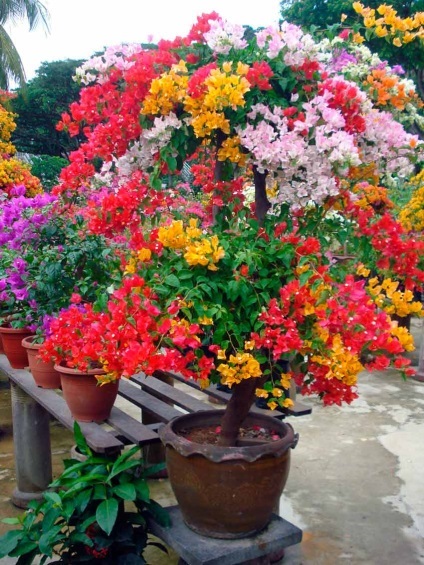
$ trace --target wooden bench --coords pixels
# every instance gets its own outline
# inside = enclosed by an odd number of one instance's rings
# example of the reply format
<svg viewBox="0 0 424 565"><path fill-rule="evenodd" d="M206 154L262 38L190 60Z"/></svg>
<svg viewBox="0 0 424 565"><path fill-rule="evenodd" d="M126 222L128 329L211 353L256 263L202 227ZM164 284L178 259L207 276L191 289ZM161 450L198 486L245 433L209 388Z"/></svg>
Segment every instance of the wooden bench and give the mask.
<svg viewBox="0 0 424 565"><path fill-rule="evenodd" d="M228 402L229 394L218 390L213 385L202 392L196 383L186 381L178 375L167 373L158 373L157 377L150 377L140 374L128 380L122 379L119 384L119 396L129 402L131 410L114 407L108 420L104 423L79 423L90 448L97 453L114 454L120 452L127 444L135 444L143 448L161 445L157 431L159 426L184 413L211 409L211 404L207 401L209 396L224 402ZM16 486L11 501L18 507L25 508L30 500L39 499L52 480L52 468L50 438L50 417L54 418L67 428L72 430L74 421L60 391L38 388L28 370L12 369L5 356L0 354L0 374L11 382L11 390L16 481ZM311 413L311 408L296 401L294 406L283 413L255 407L251 410L281 418L287 415L298 416ZM299 542L299 530L283 520L279 527L289 528L291 534L285 537L278 534L278 545L283 547ZM167 534L167 543L172 546L172 528ZM245 561L231 561L231 563L240 563ZM178 530L177 538L182 536Z"/></svg>

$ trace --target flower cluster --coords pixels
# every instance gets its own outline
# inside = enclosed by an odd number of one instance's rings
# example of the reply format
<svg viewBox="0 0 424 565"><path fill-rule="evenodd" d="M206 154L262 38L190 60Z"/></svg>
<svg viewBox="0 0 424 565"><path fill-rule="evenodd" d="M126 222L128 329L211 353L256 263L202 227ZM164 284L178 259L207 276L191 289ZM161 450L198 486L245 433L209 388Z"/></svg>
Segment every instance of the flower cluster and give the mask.
<svg viewBox="0 0 424 565"><path fill-rule="evenodd" d="M66 216L56 197L43 193L32 198L24 197L25 187L21 187L20 194L9 200L3 197L0 213L0 315L15 327L28 327L34 330L45 330L44 320L68 305L72 292L79 291L86 300L93 301L101 290L112 282L111 277L118 264L110 244L106 245L103 237L88 234L82 231L82 219Z"/></svg>
<svg viewBox="0 0 424 565"><path fill-rule="evenodd" d="M406 230L415 232L416 233L424 232L424 170L420 173L411 179L410 184L415 189L409 201L400 212L399 219L401 223Z"/></svg>
<svg viewBox="0 0 424 565"><path fill-rule="evenodd" d="M3 192L10 197L14 195L14 188L17 186L25 186L27 196L34 196L42 191L41 184L38 178L32 175L29 166L13 156L16 152L16 148L11 142L11 135L16 127L14 119L15 115L6 109L1 103L0 98L0 194ZM10 96L5 97L10 99Z"/></svg>
<svg viewBox="0 0 424 565"><path fill-rule="evenodd" d="M378 6L376 10L365 6L359 2L354 2L352 6L356 13L362 16L364 25L367 29L372 29L377 37L385 37L397 47L401 47L403 43L404 45L424 36L424 12L416 12L412 17L402 18L397 15L397 11L390 6L385 4Z"/></svg>
<svg viewBox="0 0 424 565"><path fill-rule="evenodd" d="M337 44L318 42L289 22L248 34L214 14L201 16L186 38L159 42L156 49L131 50L96 59L79 71L87 85L60 124L72 134L84 133L86 141L74 152L55 192L70 198L81 192L85 196L80 212L94 233L124 245L122 281L93 306L76 304L57 318L44 352L76 364L97 360L107 371L103 381L131 375L138 371L175 370L207 387L210 382L221 382L231 386L239 424L255 398L255 390L273 406L288 406L287 388L293 378L305 394L318 394L326 404L350 402L356 397L356 381L365 353L373 357L365 367L378 370L392 366L409 375L409 361L401 355L411 348L410 336L382 308L387 297L404 314L410 292L424 281L422 258L424 241L405 230L394 217L384 186L411 177L424 154L424 143L404 129L397 117L418 99L402 78L392 85L392 70L370 65L359 46L345 48L352 38L340 38ZM402 297L392 286L379 290L354 277L354 268L333 261L333 256L352 240L359 260L381 281L396 278L402 285ZM384 100L384 92L397 88L392 98Z"/></svg>

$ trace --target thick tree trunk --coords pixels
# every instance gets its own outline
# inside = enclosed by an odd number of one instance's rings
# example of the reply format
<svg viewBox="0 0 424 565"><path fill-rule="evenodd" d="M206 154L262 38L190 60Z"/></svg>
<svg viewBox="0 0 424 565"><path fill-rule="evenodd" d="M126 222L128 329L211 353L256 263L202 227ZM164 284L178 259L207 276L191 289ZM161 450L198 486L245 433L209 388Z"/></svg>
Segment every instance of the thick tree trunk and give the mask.
<svg viewBox="0 0 424 565"><path fill-rule="evenodd" d="M266 192L266 179L267 173L260 173L255 166L253 169L255 192L255 209L256 217L259 223L262 224L267 213L271 205L267 197Z"/></svg>
<svg viewBox="0 0 424 565"><path fill-rule="evenodd" d="M250 378L241 382L234 386L232 394L225 411L221 424L221 429L218 444L222 446L235 446L240 427L248 414L255 399L255 391L257 387L261 387L265 379Z"/></svg>

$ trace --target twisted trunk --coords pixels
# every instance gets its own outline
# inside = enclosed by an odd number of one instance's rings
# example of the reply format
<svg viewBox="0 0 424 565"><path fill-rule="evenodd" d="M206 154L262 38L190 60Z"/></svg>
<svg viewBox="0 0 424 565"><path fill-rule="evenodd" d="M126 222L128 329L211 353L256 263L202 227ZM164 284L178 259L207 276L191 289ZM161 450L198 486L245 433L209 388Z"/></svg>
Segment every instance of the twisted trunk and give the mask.
<svg viewBox="0 0 424 565"><path fill-rule="evenodd" d="M227 405L221 424L221 430L218 444L224 446L235 446L237 439L239 430L249 412L252 405L255 399L255 392L256 388L261 386L266 379L263 377L259 379L251 378L243 381L233 387L231 397ZM271 205L266 194L266 172L262 173L258 171L257 167L253 167L253 174L255 190L255 213L259 224L262 224ZM216 160L214 175L216 181L221 180L222 176L223 162ZM226 136L220 130L217 134L217 152ZM215 222L216 210L214 206L214 220Z"/></svg>

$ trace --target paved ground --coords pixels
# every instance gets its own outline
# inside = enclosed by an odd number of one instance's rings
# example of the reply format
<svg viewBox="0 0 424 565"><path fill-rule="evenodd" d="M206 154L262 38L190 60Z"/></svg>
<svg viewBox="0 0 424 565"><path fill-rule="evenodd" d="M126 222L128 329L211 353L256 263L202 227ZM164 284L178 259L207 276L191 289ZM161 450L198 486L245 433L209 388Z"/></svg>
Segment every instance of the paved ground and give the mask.
<svg viewBox="0 0 424 565"><path fill-rule="evenodd" d="M317 401L306 399L313 407L312 415L288 420L300 434L299 444L292 453L292 466L288 482L281 501L279 514L303 529L304 537L302 543L287 550L283 565L413 565L424 564L424 384L413 380L406 382L390 371L377 374L362 373L360 381L360 398L349 407L322 407ZM0 439L0 516L12 515L15 511L7 500L13 486L13 463L7 388L0 392L0 427L6 431ZM54 425L52 443L55 454L56 470L60 468L60 462L72 441L71 435ZM171 503L173 499L167 480L153 484L153 496L162 504ZM164 556L159 553L151 553L147 561L152 565L174 565L178 562L174 553ZM413 320L412 328L417 344L421 342L421 321ZM7 565L14 561L4 560L1 565ZM413 356L416 363L418 356L417 351Z"/></svg>

